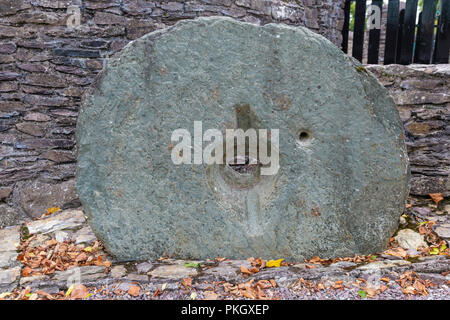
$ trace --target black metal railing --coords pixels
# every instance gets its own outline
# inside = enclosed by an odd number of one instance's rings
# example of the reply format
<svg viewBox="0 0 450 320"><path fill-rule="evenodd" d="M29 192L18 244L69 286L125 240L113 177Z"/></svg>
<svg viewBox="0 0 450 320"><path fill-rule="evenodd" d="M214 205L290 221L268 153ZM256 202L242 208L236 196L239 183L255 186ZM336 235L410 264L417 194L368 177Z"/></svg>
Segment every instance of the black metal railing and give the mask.
<svg viewBox="0 0 450 320"><path fill-rule="evenodd" d="M423 0L418 18L417 16L419 0L406 0L405 4L398 0L384 1L385 8L382 0L371 0L372 12L366 12L369 0L346 0L344 9L345 15L342 49L345 53L349 53L349 32L353 28L352 56L362 62L364 50L364 44L368 45L367 52L367 64L379 64L380 38L382 27L386 34L384 44L384 56L383 60L384 64L401 64L405 65L413 63L429 64L448 63L450 46L450 0ZM377 13L377 19L382 19L382 13L387 14L386 25L377 27L367 27L367 15L372 16ZM365 37L368 32L368 41L365 42Z"/></svg>

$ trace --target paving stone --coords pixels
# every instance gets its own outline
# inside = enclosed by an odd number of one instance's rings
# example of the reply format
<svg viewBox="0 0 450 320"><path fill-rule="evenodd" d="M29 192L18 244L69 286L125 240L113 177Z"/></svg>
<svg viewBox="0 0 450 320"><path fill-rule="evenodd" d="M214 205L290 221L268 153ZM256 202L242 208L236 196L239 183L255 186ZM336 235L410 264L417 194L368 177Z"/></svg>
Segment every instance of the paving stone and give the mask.
<svg viewBox="0 0 450 320"><path fill-rule="evenodd" d="M345 268L349 268L356 267L357 265L356 263L349 261L342 261L334 263L333 263L328 266L330 267Z"/></svg>
<svg viewBox="0 0 450 320"><path fill-rule="evenodd" d="M85 243L86 244L90 244L97 240L97 239L91 228L88 226L86 226L77 231L72 235L72 239L74 240L75 244Z"/></svg>
<svg viewBox="0 0 450 320"><path fill-rule="evenodd" d="M188 268L181 265L176 264L174 265L166 265L160 266L154 269L153 271L149 272L149 275L153 278L175 279L179 279L194 276L198 274L197 270L193 268Z"/></svg>
<svg viewBox="0 0 450 320"><path fill-rule="evenodd" d="M121 265L117 265L117 266L112 267L110 272L110 276L114 278L120 278L126 275L127 271L125 267L126 266Z"/></svg>
<svg viewBox="0 0 450 320"><path fill-rule="evenodd" d="M20 244L20 230L21 230L20 226L11 226L13 227L8 227L1 229L0 230L0 252L11 251L16 251L18 247Z"/></svg>
<svg viewBox="0 0 450 320"><path fill-rule="evenodd" d="M16 287L20 276L21 268L20 266L4 270L0 270L0 291L3 292L11 291L12 289Z"/></svg>
<svg viewBox="0 0 450 320"><path fill-rule="evenodd" d="M236 278L239 274L240 273L240 269L232 266L230 264L226 264L220 263L219 266L207 269L203 271L203 274L208 275L210 275L220 280L229 281Z"/></svg>
<svg viewBox="0 0 450 320"><path fill-rule="evenodd" d="M43 233L44 234L60 230L69 229L73 229L82 226L85 222L85 217L83 211L79 210L66 210L60 213L54 213L48 218L43 219L30 222L26 224L27 227L30 234Z"/></svg>
<svg viewBox="0 0 450 320"><path fill-rule="evenodd" d="M411 264L411 262L404 260L393 260L389 261L377 261L369 263L368 264L357 267L357 269L367 271L374 270L378 270L388 268L392 268L398 266L403 266Z"/></svg>
<svg viewBox="0 0 450 320"><path fill-rule="evenodd" d="M434 228L434 230L438 236L444 239L449 243L450 239L450 224L446 223L448 224L441 224Z"/></svg>
<svg viewBox="0 0 450 320"><path fill-rule="evenodd" d="M145 282L149 280L149 276L147 275L140 274L134 273L130 273L126 275L126 279L133 281Z"/></svg>
<svg viewBox="0 0 450 320"><path fill-rule="evenodd" d="M56 241L61 242L67 241L71 239L71 233L66 231L56 231L54 235Z"/></svg>
<svg viewBox="0 0 450 320"><path fill-rule="evenodd" d="M50 281L50 277L47 275L33 275L35 276L21 277L19 282L20 286L25 286L33 284L36 285L40 285L45 281Z"/></svg>
<svg viewBox="0 0 450 320"><path fill-rule="evenodd" d="M29 244L29 247L33 248L44 245L46 241L51 240L51 236L46 234L36 234Z"/></svg>
<svg viewBox="0 0 450 320"><path fill-rule="evenodd" d="M62 283L65 282L66 287L68 283L75 282L79 281L82 284L101 279L106 277L105 271L105 267L97 266L83 266L81 267L72 267L66 270L62 271L55 271L54 275L52 276L52 280Z"/></svg>
<svg viewBox="0 0 450 320"><path fill-rule="evenodd" d="M153 264L150 262L142 262L137 264L136 267L138 273L147 273L153 268Z"/></svg>
<svg viewBox="0 0 450 320"><path fill-rule="evenodd" d="M15 251L6 251L4 252L0 252L0 268L9 267L20 263L17 260L18 253Z"/></svg>

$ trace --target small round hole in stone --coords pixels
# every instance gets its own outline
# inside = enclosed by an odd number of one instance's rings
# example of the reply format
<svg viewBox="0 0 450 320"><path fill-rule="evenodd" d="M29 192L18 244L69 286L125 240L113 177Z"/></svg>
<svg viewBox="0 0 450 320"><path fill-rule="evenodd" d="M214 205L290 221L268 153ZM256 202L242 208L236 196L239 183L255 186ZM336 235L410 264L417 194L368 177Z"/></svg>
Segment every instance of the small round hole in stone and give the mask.
<svg viewBox="0 0 450 320"><path fill-rule="evenodd" d="M310 138L310 134L309 133L305 131L301 131L298 138L300 141L304 141L309 139Z"/></svg>

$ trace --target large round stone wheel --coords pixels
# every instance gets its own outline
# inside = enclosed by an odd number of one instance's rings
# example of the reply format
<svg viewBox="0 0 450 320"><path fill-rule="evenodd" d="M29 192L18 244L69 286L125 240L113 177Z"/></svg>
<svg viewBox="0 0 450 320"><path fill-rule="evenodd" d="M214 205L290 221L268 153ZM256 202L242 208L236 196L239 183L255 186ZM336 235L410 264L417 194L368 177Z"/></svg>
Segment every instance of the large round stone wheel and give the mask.
<svg viewBox="0 0 450 320"><path fill-rule="evenodd" d="M214 17L180 22L176 26L149 34L132 42L110 60L84 99L77 126L78 160L77 189L90 224L109 252L121 260L140 260L167 255L180 258L249 257L300 259L318 255L325 258L373 253L382 250L395 230L407 196L408 167L402 128L395 104L381 84L365 69L323 37L303 28L272 24L258 26L225 18ZM224 164L174 164L171 159L173 130L186 127L194 136L194 121L202 121L203 132L208 129L252 128L279 129L279 170L273 175L261 175L260 166Z"/></svg>

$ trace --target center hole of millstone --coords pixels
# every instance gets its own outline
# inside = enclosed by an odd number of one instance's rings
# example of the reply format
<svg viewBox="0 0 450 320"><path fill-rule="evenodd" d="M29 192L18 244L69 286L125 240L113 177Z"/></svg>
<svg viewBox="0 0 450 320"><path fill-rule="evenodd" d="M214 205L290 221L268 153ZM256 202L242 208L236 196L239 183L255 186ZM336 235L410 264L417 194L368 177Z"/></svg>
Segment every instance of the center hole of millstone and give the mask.
<svg viewBox="0 0 450 320"><path fill-rule="evenodd" d="M252 187L257 184L260 180L260 164L257 159L252 158L247 156L237 156L230 160L222 167L222 175L227 184L234 187L239 189Z"/></svg>
<svg viewBox="0 0 450 320"><path fill-rule="evenodd" d="M232 161L228 162L228 166L236 172L240 174L250 174L258 170L259 163L256 159L252 159L247 156L243 157L235 157Z"/></svg>

